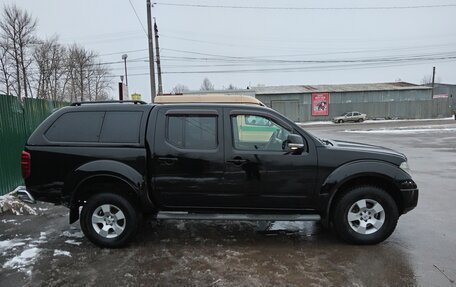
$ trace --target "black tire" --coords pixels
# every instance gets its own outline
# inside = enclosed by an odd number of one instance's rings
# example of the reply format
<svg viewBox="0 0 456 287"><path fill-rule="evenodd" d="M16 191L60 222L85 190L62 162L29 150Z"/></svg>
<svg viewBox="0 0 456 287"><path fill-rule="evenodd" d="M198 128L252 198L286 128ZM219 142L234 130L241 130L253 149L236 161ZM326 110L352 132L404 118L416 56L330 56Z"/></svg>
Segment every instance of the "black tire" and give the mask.
<svg viewBox="0 0 456 287"><path fill-rule="evenodd" d="M344 121L340 119L339 118L338 123L343 123Z"/></svg>
<svg viewBox="0 0 456 287"><path fill-rule="evenodd" d="M339 237L348 243L365 245L372 244L376 244L382 242L390 236L396 227L399 215L397 206L395 201L387 192L380 188L373 186L359 186L347 191L335 202L333 216L332 220L334 229ZM372 210L379 210L378 206L372 209L377 202L384 211L376 213ZM360 219L349 221L349 211L351 216L358 216ZM366 209L360 209L357 203L364 203ZM375 227L372 223L380 227Z"/></svg>
<svg viewBox="0 0 456 287"><path fill-rule="evenodd" d="M87 238L93 243L101 247L116 248L124 246L130 242L135 236L138 230L140 223L140 216L131 202L127 199L115 193L99 193L89 198L83 207L81 212L80 221L81 228ZM104 218L104 222L100 223L92 222L92 216L97 216L97 218ZM105 213L103 208L110 210ZM106 227L107 233L102 229ZM115 216L119 214L118 218ZM97 214L94 213L98 210Z"/></svg>
<svg viewBox="0 0 456 287"><path fill-rule="evenodd" d="M364 120L365 119L361 118L357 121L359 122L363 122Z"/></svg>

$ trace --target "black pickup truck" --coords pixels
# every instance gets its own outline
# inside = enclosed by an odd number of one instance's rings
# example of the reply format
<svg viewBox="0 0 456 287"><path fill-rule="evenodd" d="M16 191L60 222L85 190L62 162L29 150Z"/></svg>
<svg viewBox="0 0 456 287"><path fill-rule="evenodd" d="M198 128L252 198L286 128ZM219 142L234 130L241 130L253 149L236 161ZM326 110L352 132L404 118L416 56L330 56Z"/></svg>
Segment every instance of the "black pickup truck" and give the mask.
<svg viewBox="0 0 456 287"><path fill-rule="evenodd" d="M359 244L375 244L388 238L395 228L399 217L417 205L418 189L410 174L405 155L389 149L358 143L319 139L272 109L252 104L207 103L155 104L135 103L77 104L57 110L44 121L29 138L22 154L22 170L27 189L36 200L66 205L70 210L70 223L80 220L81 227L87 238L97 245L105 247L118 247L127 244L135 235L144 216L160 219L249 220L304 220L321 221L326 226L332 226L338 235L347 242Z"/></svg>

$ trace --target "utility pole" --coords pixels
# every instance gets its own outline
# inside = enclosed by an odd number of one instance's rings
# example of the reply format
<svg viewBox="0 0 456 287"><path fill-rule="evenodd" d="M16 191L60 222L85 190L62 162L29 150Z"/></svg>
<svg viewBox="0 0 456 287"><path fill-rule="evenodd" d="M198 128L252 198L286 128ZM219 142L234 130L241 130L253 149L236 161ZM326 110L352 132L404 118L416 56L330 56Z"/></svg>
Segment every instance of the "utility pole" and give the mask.
<svg viewBox="0 0 456 287"><path fill-rule="evenodd" d="M151 4L150 0L147 0L147 14L148 30L148 34L149 56L149 64L150 74L151 96L151 101L153 104L156 95L155 84L155 80L154 61L153 40L152 28L151 17Z"/></svg>
<svg viewBox="0 0 456 287"><path fill-rule="evenodd" d="M159 95L163 94L162 83L161 64L160 60L159 45L159 41L158 28L157 26L155 16L154 19L154 23L155 43L156 53L157 61L156 59L157 67L158 87L158 93Z"/></svg>
<svg viewBox="0 0 456 287"><path fill-rule="evenodd" d="M127 66L126 61L128 56L127 54L123 54L122 57L122 58L124 61L125 73L125 77L126 85L128 88L128 83L127 70Z"/></svg>
<svg viewBox="0 0 456 287"><path fill-rule="evenodd" d="M434 95L434 90L435 76L435 65L433 68L432 83L432 99Z"/></svg>

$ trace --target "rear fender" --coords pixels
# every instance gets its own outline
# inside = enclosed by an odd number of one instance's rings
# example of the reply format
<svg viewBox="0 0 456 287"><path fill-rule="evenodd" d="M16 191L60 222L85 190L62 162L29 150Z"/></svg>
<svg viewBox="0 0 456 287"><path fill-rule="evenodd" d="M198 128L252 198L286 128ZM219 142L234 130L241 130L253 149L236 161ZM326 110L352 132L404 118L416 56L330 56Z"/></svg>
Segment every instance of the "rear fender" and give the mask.
<svg viewBox="0 0 456 287"><path fill-rule="evenodd" d="M110 160L99 160L97 161L89 162L79 167L68 176L68 180L65 181L64 192L69 199L70 215L70 223L75 222L79 217L79 207L81 204L79 200L85 190L84 191L84 186L92 182L109 181L119 181L129 186L130 190L126 192L133 193L141 204L142 209L147 209L147 207L152 205L145 191L147 189L146 182L143 175L131 167L123 163Z"/></svg>

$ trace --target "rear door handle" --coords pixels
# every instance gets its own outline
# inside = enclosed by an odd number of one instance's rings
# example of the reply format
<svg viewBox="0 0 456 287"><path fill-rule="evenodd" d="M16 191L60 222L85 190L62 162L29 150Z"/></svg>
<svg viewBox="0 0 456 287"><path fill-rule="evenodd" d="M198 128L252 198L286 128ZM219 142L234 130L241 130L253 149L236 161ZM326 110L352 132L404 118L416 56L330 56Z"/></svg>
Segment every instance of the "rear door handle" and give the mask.
<svg viewBox="0 0 456 287"><path fill-rule="evenodd" d="M172 165L179 160L177 159L179 158L171 157L158 157L158 161L162 164L165 165Z"/></svg>
<svg viewBox="0 0 456 287"><path fill-rule="evenodd" d="M226 161L229 163L232 163L236 165L240 165L247 162L248 160L243 159L239 157L235 157L234 159Z"/></svg>

